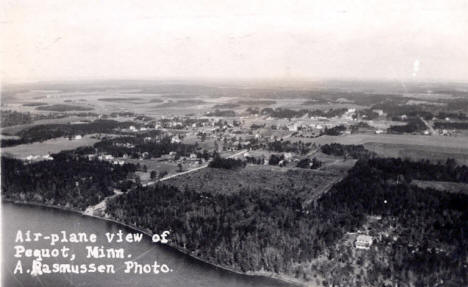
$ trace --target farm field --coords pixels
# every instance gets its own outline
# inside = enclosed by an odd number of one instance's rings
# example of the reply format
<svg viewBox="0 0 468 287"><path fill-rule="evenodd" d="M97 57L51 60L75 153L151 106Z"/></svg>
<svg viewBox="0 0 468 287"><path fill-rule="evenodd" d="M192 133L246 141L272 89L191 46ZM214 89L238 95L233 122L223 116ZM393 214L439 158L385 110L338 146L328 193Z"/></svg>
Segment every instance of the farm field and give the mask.
<svg viewBox="0 0 468 287"><path fill-rule="evenodd" d="M316 138L301 138L291 137L287 140L296 141L311 142L320 145L334 143L338 143L346 145L363 145L368 149L376 153L380 156L387 157L405 157L417 160L421 159L444 160L448 158L456 158L459 163L468 164L468 137L463 136L455 137L434 136L414 135L395 135L387 134L383 135L371 134L351 134L353 135L333 136L323 136Z"/></svg>
<svg viewBox="0 0 468 287"><path fill-rule="evenodd" d="M7 154L19 159L23 159L30 155L45 155L55 153L66 150L71 150L75 149L79 147L87 146L91 146L99 140L93 137L93 135L87 135L82 138L76 140L74 139L70 140L64 137L60 138L53 139L42 142L37 142L29 144L24 144L10 147L2 148L2 155L7 155Z"/></svg>
<svg viewBox="0 0 468 287"><path fill-rule="evenodd" d="M14 135L21 131L22 130L38 125L57 124L66 124L74 122L83 121L87 121L85 120L91 121L96 119L96 117L86 117L70 116L72 117L68 117L53 119L46 119L34 121L34 122L30 124L18 125L7 127L1 128L1 134L4 135Z"/></svg>
<svg viewBox="0 0 468 287"><path fill-rule="evenodd" d="M444 161L452 157L462 164L468 164L468 144L467 148L459 147L444 147L442 150L440 146L428 145L415 145L403 144L381 143L370 142L363 144L365 148L376 153L377 154L384 157L392 157L409 158L414 160L427 159L434 161Z"/></svg>

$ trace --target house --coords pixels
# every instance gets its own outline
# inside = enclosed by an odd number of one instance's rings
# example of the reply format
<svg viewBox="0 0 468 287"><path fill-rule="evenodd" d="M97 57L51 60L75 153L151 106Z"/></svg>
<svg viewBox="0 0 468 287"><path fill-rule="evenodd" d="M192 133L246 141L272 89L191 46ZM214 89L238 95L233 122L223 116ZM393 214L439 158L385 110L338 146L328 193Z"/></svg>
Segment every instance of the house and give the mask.
<svg viewBox="0 0 468 287"><path fill-rule="evenodd" d="M169 158L173 160L176 158L177 154L177 152L173 151L172 150L169 154Z"/></svg>
<svg viewBox="0 0 468 287"><path fill-rule="evenodd" d="M48 153L47 155L43 155L42 158L44 160L53 160L53 156L52 158Z"/></svg>
<svg viewBox="0 0 468 287"><path fill-rule="evenodd" d="M284 152L284 156L285 160L291 160L293 157L293 153L289 152L285 153Z"/></svg>
<svg viewBox="0 0 468 287"><path fill-rule="evenodd" d="M172 137L171 139L171 143L181 143L181 140L177 137Z"/></svg>
<svg viewBox="0 0 468 287"><path fill-rule="evenodd" d="M358 235L356 239L355 245L357 249L369 249L372 244L373 240L373 239L371 236L367 235Z"/></svg>
<svg viewBox="0 0 468 287"><path fill-rule="evenodd" d="M30 155L25 158L27 161L31 161L36 160L40 157L36 155L32 156L34 155Z"/></svg>
<svg viewBox="0 0 468 287"><path fill-rule="evenodd" d="M373 111L377 113L379 116L383 116L384 115L384 111L380 109L374 109Z"/></svg>
<svg viewBox="0 0 468 287"><path fill-rule="evenodd" d="M288 130L292 132L297 132L299 130L299 126L296 122L295 124L288 126Z"/></svg>

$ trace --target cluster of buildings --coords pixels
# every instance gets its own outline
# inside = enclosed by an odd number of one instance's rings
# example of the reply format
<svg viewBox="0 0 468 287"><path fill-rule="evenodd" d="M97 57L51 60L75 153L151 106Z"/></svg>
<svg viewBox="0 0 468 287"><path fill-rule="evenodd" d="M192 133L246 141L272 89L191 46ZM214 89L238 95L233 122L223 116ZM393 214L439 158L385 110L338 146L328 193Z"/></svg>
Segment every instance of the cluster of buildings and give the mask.
<svg viewBox="0 0 468 287"><path fill-rule="evenodd" d="M32 162L46 160L53 160L53 157L49 154L45 155L29 155L23 159L28 162Z"/></svg>

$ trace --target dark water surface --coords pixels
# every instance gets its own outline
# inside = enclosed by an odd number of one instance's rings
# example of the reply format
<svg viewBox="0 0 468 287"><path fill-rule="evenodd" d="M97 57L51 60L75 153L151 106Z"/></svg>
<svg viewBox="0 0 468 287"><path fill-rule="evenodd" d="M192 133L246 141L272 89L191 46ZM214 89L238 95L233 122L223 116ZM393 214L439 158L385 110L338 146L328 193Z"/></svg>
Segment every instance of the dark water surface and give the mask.
<svg viewBox="0 0 468 287"><path fill-rule="evenodd" d="M160 286L177 287L204 286L208 287L217 286L227 287L242 286L257 286L261 287L290 286L282 282L264 277L240 275L209 265L168 247L153 243L150 237L144 236L141 243L108 243L105 236L105 232L117 232L122 229L124 234L135 232L117 224L64 211L48 208L7 203L3 203L2 217L3 225L2 235L3 261L3 286L112 286ZM76 256L75 260L44 258L42 262L49 264L58 263L85 264L91 263L102 264L114 264L116 272L115 274L92 273L80 274L46 274L34 277L26 273L26 269L31 268L32 258L21 258L24 274L12 274L18 259L14 257L14 245L22 245L26 248L59 248L63 245L69 247ZM58 243L54 246L50 246L50 241L42 240L38 242L15 243L15 238L18 230L40 232L44 234L58 233L63 230L69 233L77 232L95 233L98 239L98 243ZM152 264L155 260L160 264L165 264L174 271L162 274L127 274L123 272L126 260L133 260L143 264ZM107 248L125 248L126 255L131 254L130 259L87 259L85 245L95 245Z"/></svg>

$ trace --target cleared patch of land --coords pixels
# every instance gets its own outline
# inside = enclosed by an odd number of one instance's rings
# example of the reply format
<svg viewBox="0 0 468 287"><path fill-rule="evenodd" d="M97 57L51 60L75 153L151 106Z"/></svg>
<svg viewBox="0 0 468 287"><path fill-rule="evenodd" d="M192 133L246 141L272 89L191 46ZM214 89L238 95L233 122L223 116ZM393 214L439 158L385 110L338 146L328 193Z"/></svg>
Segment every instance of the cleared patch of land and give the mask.
<svg viewBox="0 0 468 287"><path fill-rule="evenodd" d="M34 121L33 123L28 124L18 125L7 127L5 127L1 129L1 133L4 135L15 135L21 131L22 130L35 126L39 125L56 124L64 124L82 121L91 121L96 119L96 117L92 116L88 117L84 117L72 116L73 117L68 117L53 119L46 119Z"/></svg>
<svg viewBox="0 0 468 287"><path fill-rule="evenodd" d="M376 153L380 156L389 157L405 157L417 160L422 159L440 160L444 161L448 158L455 158L460 163L464 164L468 163L468 137L464 136L455 137L435 136L413 135L399 135L385 134L381 135L373 134L354 134L343 136L323 136L316 138L299 138L291 137L287 140L294 141L312 142L321 145L333 143L338 143L346 145L363 145L368 149Z"/></svg>
<svg viewBox="0 0 468 287"><path fill-rule="evenodd" d="M245 169L233 170L207 168L179 177L165 181L165 184L173 185L183 190L187 188L202 192L229 194L238 192L242 190L256 190L282 192L290 194L294 194L302 197L306 200L317 197L317 193L322 193L327 191L322 189L325 186L332 186L328 183L337 182L345 173L332 170L326 171L294 168L290 169L270 166L248 165Z"/></svg>
<svg viewBox="0 0 468 287"><path fill-rule="evenodd" d="M372 142L364 144L365 148L376 153L381 156L388 157L410 158L415 160L426 159L433 161L444 161L449 158L456 159L458 163L467 164L468 162L468 148L456 147L444 147L429 145L411 145L403 144L381 143L374 143Z"/></svg>
<svg viewBox="0 0 468 287"><path fill-rule="evenodd" d="M58 138L49 140L42 142L37 142L29 144L24 144L10 147L2 148L2 154L7 156L7 154L19 159L24 159L30 155L44 155L61 152L60 151L76 149L76 148L84 146L91 146L99 140L91 136L93 135L87 135L80 139L74 140L76 139L70 140L67 138Z"/></svg>
<svg viewBox="0 0 468 287"><path fill-rule="evenodd" d="M442 191L453 193L459 193L468 194L468 184L462 183L453 182L441 181L432 181L416 180L412 180L411 184L413 184L419 187L424 189L427 188L432 188L437 190Z"/></svg>

